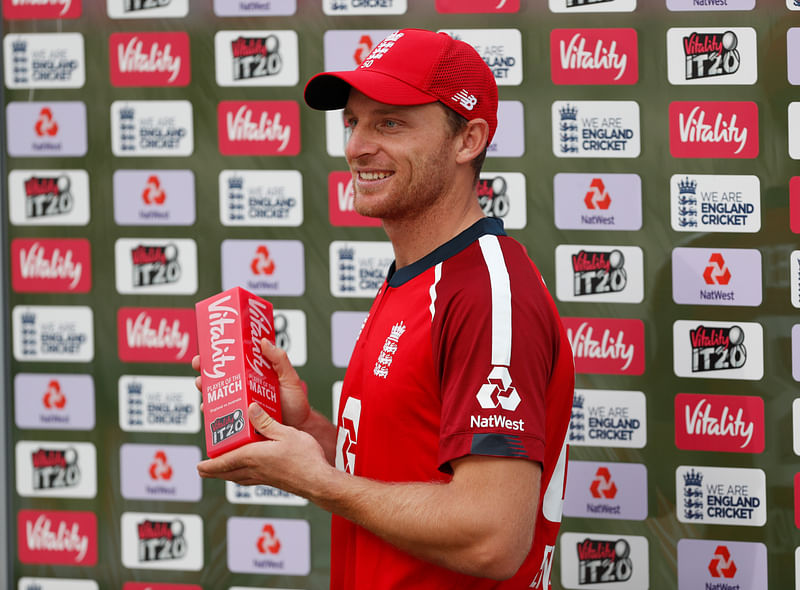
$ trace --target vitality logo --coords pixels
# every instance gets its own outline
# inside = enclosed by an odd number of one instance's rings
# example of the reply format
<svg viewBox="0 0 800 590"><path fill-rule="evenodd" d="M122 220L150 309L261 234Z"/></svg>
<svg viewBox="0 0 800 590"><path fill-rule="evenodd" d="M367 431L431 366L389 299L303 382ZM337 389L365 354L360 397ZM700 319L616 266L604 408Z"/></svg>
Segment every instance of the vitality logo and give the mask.
<svg viewBox="0 0 800 590"><path fill-rule="evenodd" d="M759 151L758 122L758 106L753 102L724 102L720 101L684 102L677 101L671 103L669 108L670 126L670 151L673 157L680 158L757 158Z"/></svg>
<svg viewBox="0 0 800 590"><path fill-rule="evenodd" d="M113 33L109 39L109 50L112 85L119 87L138 86L186 86L191 82L190 44L188 34L182 32L164 33Z"/></svg>
<svg viewBox="0 0 800 590"><path fill-rule="evenodd" d="M554 29L551 33L551 76L554 84L635 84L638 80L638 41L635 29Z"/></svg>
<svg viewBox="0 0 800 590"><path fill-rule="evenodd" d="M761 453L764 448L764 404L762 398L755 396L705 395L681 393L675 397L675 443L678 448L686 450L702 450L720 452L734 452Z"/></svg>

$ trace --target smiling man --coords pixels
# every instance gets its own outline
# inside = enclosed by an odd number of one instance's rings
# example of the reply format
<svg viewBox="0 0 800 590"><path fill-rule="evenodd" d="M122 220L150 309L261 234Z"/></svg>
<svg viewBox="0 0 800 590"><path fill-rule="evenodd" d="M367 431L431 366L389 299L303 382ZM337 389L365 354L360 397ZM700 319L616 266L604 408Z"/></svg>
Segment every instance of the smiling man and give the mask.
<svg viewBox="0 0 800 590"><path fill-rule="evenodd" d="M249 420L270 440L251 444L199 465L199 474L249 484L270 484L302 496L332 513L331 589L335 590L548 588L554 547L560 522L566 465L566 437L574 386L572 354L553 302L524 248L505 234L501 221L484 217L476 193L479 171L497 125L497 87L490 71L473 47L439 32L405 29L388 36L354 71L323 73L311 78L305 89L306 102L314 109L342 109L349 136L345 152L353 177L356 211L382 220L396 257L373 303L348 365L335 425L309 405L305 388L283 352L264 341L261 348L280 376L284 425L275 422L253 404Z"/></svg>

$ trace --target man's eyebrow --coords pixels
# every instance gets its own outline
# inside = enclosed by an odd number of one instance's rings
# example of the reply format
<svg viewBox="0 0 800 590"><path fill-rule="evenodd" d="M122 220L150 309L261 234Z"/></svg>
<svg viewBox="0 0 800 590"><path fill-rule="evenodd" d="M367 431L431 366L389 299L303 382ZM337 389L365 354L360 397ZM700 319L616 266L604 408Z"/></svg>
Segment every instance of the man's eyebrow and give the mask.
<svg viewBox="0 0 800 590"><path fill-rule="evenodd" d="M371 110L371 112L380 115L397 115L405 113L410 109L410 106L400 105L388 105L385 107L381 107ZM349 116L354 114L352 110L348 107L345 107L343 111L343 116Z"/></svg>

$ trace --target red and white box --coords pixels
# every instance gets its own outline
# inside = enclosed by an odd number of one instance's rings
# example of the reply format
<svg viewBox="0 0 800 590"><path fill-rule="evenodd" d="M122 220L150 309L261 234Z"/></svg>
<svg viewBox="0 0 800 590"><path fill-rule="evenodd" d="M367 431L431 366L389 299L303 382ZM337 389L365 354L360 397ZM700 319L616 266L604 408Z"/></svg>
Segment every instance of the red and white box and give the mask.
<svg viewBox="0 0 800 590"><path fill-rule="evenodd" d="M207 456L214 457L247 443L265 439L252 426L247 417L247 407L255 400L273 419L281 420L278 376L261 351L260 342L263 337L275 342L272 304L239 287L235 287L197 303L195 307L197 320Z"/></svg>

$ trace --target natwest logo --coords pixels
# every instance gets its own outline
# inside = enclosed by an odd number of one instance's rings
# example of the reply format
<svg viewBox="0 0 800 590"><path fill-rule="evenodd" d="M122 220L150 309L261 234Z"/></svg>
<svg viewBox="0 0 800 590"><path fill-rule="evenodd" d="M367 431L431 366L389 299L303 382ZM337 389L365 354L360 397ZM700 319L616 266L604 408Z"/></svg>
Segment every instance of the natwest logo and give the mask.
<svg viewBox="0 0 800 590"><path fill-rule="evenodd" d="M719 545L716 549L713 557L709 563L708 569L712 577L717 578L732 578L736 575L737 568L735 563L731 557L728 547L724 545Z"/></svg>
<svg viewBox="0 0 800 590"><path fill-rule="evenodd" d="M755 102L689 101L677 101L671 103L669 108L670 126L670 151L673 157L683 158L756 158L759 152L758 108Z"/></svg>
<svg viewBox="0 0 800 590"><path fill-rule="evenodd" d="M703 273L703 279L707 285L726 285L730 282L731 276L730 270L726 265L725 261L721 253L715 251L711 256Z"/></svg>
<svg viewBox="0 0 800 590"><path fill-rule="evenodd" d="M277 537L273 526L269 524L265 524L262 529L261 535L259 537L256 544L258 552L262 554L276 554L280 552L281 546L281 542Z"/></svg>
<svg viewBox="0 0 800 590"><path fill-rule="evenodd" d="M117 313L118 327L118 352L120 360L124 362L188 362L197 350L197 341L194 312L190 309L166 308L121 308Z"/></svg>
<svg viewBox="0 0 800 590"><path fill-rule="evenodd" d="M224 155L297 155L300 150L300 132L299 109L297 102L291 101L221 101L218 107L218 136L220 152Z"/></svg>
<svg viewBox="0 0 800 590"><path fill-rule="evenodd" d="M188 34L182 32L158 33L139 32L137 33L113 33L109 40L110 76L112 85L117 87L140 86L186 86L191 79L189 40Z"/></svg>
<svg viewBox="0 0 800 590"><path fill-rule="evenodd" d="M707 395L680 393L675 397L675 441L678 448L686 450L695 450L760 453L764 450L764 404L762 398L753 396Z"/></svg>
<svg viewBox="0 0 800 590"><path fill-rule="evenodd" d="M94 566L97 562L97 523L95 514L89 512L22 510L18 513L17 524L17 540L20 561L24 563L81 566Z"/></svg>
<svg viewBox="0 0 800 590"><path fill-rule="evenodd" d="M550 35L551 75L554 84L635 84L638 80L638 41L635 29L554 29Z"/></svg>
<svg viewBox="0 0 800 590"><path fill-rule="evenodd" d="M53 137L57 135L59 130L59 126L50 107L43 107L40 111L37 119L34 125L34 132L39 138Z"/></svg>
<svg viewBox="0 0 800 590"><path fill-rule="evenodd" d="M27 19L43 20L48 19L73 19L81 17L82 5L82 0L3 0L2 8L3 18L8 20Z"/></svg>
<svg viewBox="0 0 800 590"><path fill-rule="evenodd" d="M644 324L639 319L626 319L582 318L564 317L562 320L573 351L576 372L580 373L641 375L645 369L644 332Z"/></svg>
<svg viewBox="0 0 800 590"><path fill-rule="evenodd" d="M11 242L12 262L12 287L17 292L44 292L85 293L91 289L91 257L89 240L84 239L18 238Z"/></svg>
<svg viewBox="0 0 800 590"><path fill-rule="evenodd" d="M590 486L590 493L593 498L599 498L614 499L617 494L617 487L611 477L609 469L605 466L600 466L597 471L595 477Z"/></svg>

